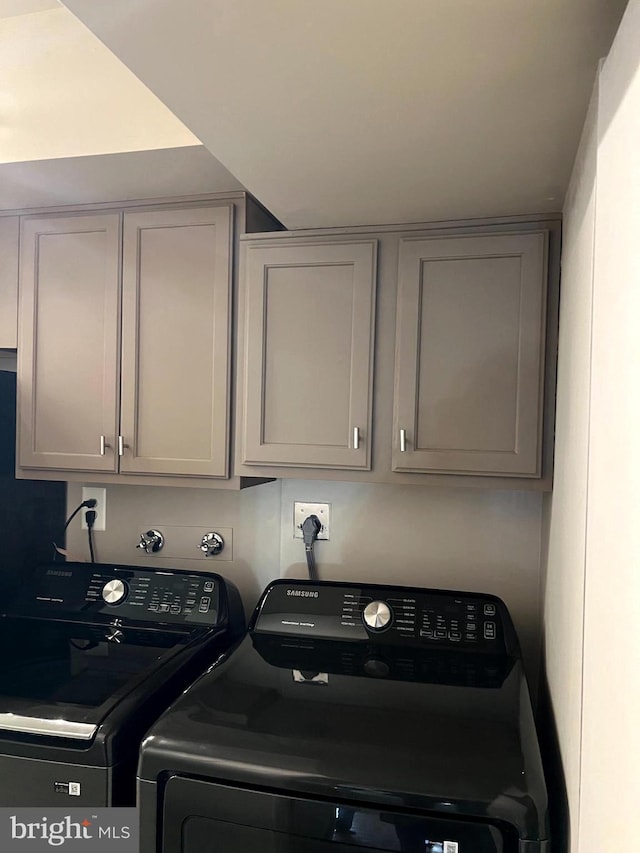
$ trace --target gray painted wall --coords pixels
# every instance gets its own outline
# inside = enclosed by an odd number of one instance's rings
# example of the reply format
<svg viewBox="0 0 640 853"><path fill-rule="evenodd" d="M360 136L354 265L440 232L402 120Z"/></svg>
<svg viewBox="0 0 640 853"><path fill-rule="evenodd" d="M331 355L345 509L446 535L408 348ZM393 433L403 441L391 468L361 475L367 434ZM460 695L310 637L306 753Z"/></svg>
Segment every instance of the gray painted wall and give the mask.
<svg viewBox="0 0 640 853"><path fill-rule="evenodd" d="M107 531L94 534L98 560L218 571L238 584L249 611L267 582L277 576L304 577L307 573L302 542L293 538L293 501L301 500L331 503L331 540L316 544L316 557L320 578L340 580L362 580L489 592L502 596L511 610L521 638L532 681L537 677L540 635L540 540L542 497L540 493L527 492L282 480L238 492L111 485L107 489ZM233 560L198 560L194 532L193 559L164 560L135 549L141 531L152 525L216 526L233 528ZM74 521L67 541L71 551L86 559L88 555L86 535ZM81 501L81 485L69 484L69 508L74 508Z"/></svg>

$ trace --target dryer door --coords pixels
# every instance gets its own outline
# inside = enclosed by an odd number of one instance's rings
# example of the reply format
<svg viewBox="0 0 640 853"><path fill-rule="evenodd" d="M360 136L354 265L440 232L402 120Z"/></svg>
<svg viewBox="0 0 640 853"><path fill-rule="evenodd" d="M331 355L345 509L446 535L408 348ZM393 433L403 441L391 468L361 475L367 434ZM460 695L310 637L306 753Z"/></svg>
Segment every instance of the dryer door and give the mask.
<svg viewBox="0 0 640 853"><path fill-rule="evenodd" d="M405 853L514 853L519 849L515 832L487 823L447 820L442 818L327 802L236 788L173 776L165 786L162 828L164 853L246 853L253 850L262 853L344 853L401 851Z"/></svg>

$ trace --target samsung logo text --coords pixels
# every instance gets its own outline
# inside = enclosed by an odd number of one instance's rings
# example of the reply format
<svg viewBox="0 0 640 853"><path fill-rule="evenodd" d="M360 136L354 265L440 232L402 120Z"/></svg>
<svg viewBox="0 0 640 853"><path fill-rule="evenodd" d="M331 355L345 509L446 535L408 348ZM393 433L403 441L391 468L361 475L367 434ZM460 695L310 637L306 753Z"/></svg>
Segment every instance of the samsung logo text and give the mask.
<svg viewBox="0 0 640 853"><path fill-rule="evenodd" d="M318 598L320 594L316 591L308 590L288 589L287 592L287 596L301 597L314 598Z"/></svg>

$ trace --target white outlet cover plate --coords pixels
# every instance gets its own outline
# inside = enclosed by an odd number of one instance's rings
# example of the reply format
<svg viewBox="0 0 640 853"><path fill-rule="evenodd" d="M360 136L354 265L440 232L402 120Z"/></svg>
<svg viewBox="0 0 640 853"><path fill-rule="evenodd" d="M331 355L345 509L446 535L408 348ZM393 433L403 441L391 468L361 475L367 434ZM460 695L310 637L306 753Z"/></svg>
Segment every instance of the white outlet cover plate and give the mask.
<svg viewBox="0 0 640 853"><path fill-rule="evenodd" d="M330 511L331 505L327 503L301 502L294 502L294 538L303 539L302 524L309 515L316 515L319 519L322 525L321 530L317 538L320 540L328 540L330 537Z"/></svg>
<svg viewBox="0 0 640 853"><path fill-rule="evenodd" d="M82 501L95 498L98 502L95 508L97 514L93 529L95 531L106 531L106 488L102 487L83 487L82 492ZM85 515L86 509L84 508L80 511L82 525L82 529L87 530L87 525L85 519Z"/></svg>

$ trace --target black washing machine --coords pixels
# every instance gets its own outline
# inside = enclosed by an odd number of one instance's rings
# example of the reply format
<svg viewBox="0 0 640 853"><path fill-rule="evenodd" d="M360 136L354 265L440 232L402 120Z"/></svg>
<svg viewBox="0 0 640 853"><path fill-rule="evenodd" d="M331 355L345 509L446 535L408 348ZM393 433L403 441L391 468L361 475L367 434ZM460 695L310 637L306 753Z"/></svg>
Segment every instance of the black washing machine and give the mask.
<svg viewBox="0 0 640 853"><path fill-rule="evenodd" d="M124 566L77 563L54 563L38 567L24 592L0 618L0 806L131 806L135 804L135 775L141 738L155 719L196 678L242 637L246 628L241 600L234 586L217 575L202 572L156 571Z"/></svg>
<svg viewBox="0 0 640 853"><path fill-rule="evenodd" d="M282 580L269 585L251 621L249 634L225 662L196 681L150 730L142 745L138 777L143 853L356 853L360 851L406 851L410 853L549 853L547 794L530 700L517 638L506 607L497 597L469 593L359 584Z"/></svg>

